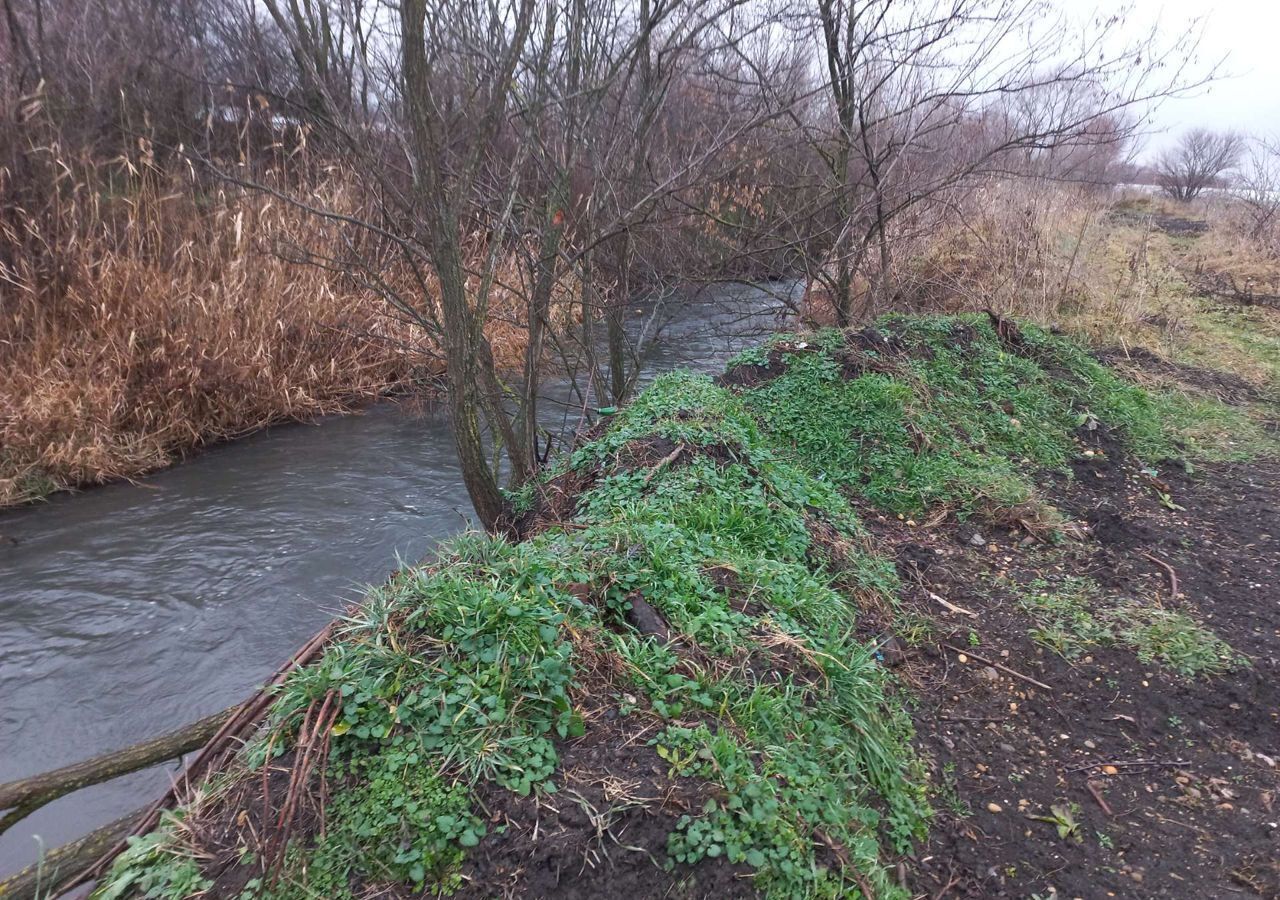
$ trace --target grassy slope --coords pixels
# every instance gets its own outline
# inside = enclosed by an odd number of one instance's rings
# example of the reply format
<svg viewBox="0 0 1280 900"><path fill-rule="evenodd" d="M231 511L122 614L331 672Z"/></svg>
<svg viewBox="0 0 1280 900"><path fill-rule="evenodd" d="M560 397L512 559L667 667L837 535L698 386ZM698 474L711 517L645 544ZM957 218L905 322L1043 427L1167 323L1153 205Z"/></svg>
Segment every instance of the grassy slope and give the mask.
<svg viewBox="0 0 1280 900"><path fill-rule="evenodd" d="M397 894L455 889L467 851L492 837L475 797L481 785L525 795L555 793L564 740L606 726L605 709L654 725L646 734L673 782L703 785L708 802L677 821L665 847L648 848L677 868L715 857L748 868L766 896L903 896L885 862L922 835L930 819L922 767L911 753L907 696L877 660L876 627L892 618L896 575L877 554L853 507L866 503L908 517L942 510L1052 529L1055 512L1036 497L1036 474L1061 467L1082 450L1077 434L1111 428L1142 458L1237 454L1240 440L1257 447L1267 440L1245 415L1173 394L1153 395L1119 379L1072 343L1031 327L1003 343L985 317L885 319L876 334L783 336L735 361L724 386L687 374L664 377L524 497L534 534L520 543L469 535L446 546L441 564L403 573L348 621L322 661L295 674L241 764L118 860L101 896L140 890L154 896L183 897L209 884L190 852L207 848L210 823L229 821L269 754L298 767L295 746L320 720L330 735L328 760L311 773L325 772L328 795L324 836L299 825L274 884L249 881L246 896L348 896L374 884ZM633 627L642 596L677 637L669 644ZM262 851L242 833L240 865L255 873Z"/></svg>

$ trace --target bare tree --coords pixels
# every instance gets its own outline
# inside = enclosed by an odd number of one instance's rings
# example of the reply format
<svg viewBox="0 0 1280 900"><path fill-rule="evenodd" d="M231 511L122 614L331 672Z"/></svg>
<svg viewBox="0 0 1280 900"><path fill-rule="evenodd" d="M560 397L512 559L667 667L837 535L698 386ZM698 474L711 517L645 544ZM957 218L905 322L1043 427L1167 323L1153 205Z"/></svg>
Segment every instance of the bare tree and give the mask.
<svg viewBox="0 0 1280 900"><path fill-rule="evenodd" d="M1152 38L1112 51L1115 16L1067 39L1041 0L811 0L798 7L768 0L354 0L133 0L80 7L68 0L1 0L3 39L15 62L0 64L9 93L28 91L48 72L84 70L88 59L113 77L87 79L99 120L201 166L200 171L294 205L331 225L337 238L324 249L284 246L281 252L355 282L427 334L442 357L464 481L481 522L498 528L508 510L504 492L529 480L543 455L537 416L549 357L574 374L580 407L622 399L634 381L637 346L627 316L633 298L692 278L799 273L829 294L838 324L849 325L894 302L895 246L928 230L987 178L1095 176L1134 127L1129 111L1176 88L1182 72L1162 60L1188 56L1195 39L1156 54ZM500 370L489 335L496 319L528 339L519 370ZM133 23L147 24L146 59L122 66ZM342 204L316 186L332 169L346 173ZM263 159L211 135L260 135ZM133 99L130 78L147 89Z"/></svg>
<svg viewBox="0 0 1280 900"><path fill-rule="evenodd" d="M1239 163L1247 144L1243 135L1232 132L1217 132L1202 128L1194 128L1183 134L1175 146L1162 153L1156 163L1156 180L1163 191L1174 199L1183 202L1193 201L1207 188L1220 184L1225 174Z"/></svg>
<svg viewBox="0 0 1280 900"><path fill-rule="evenodd" d="M1247 217L1250 238L1263 239L1274 234L1276 227L1280 225L1280 139L1272 138L1256 138L1250 141L1248 152L1240 166L1232 194L1244 210Z"/></svg>
<svg viewBox="0 0 1280 900"><path fill-rule="evenodd" d="M577 384L584 410L593 396L620 398L630 383L623 317L632 288L634 241L675 205L673 198L701 181L721 152L768 113L752 109L690 121L674 140L658 139L680 95L675 88L690 72L706 71L746 29L729 21L742 0L645 0L636 6L619 0L464 0L408 0L366 8L345 0L313 0L303 8L268 0L265 19L253 6L243 6L243 27L269 31L293 69L271 115L305 122L310 146L350 165L364 184L367 207L357 214L328 208L305 188L205 159L222 177L298 205L348 233L345 256L318 258L297 247L297 257L356 278L434 338L443 353L451 415L465 484L482 524L500 528L509 509L503 491L529 480L539 464L539 391L547 357L587 357L586 384ZM526 330L527 347L520 372L499 371L486 332L495 314L494 297L518 298L521 314L508 322ZM554 298L575 295L580 330L554 328ZM602 373L595 364L594 324L603 311L607 326L607 359ZM257 67L240 63L228 68L251 73Z"/></svg>
<svg viewBox="0 0 1280 900"><path fill-rule="evenodd" d="M1190 60L1197 40L1194 28L1166 49L1153 31L1121 46L1112 37L1124 13L1080 27L1038 0L932 0L916 4L891 0L812 0L789 18L797 38L819 49L821 90L795 112L796 136L809 150L790 157L818 156L820 180L805 196L809 206L794 206L771 226L799 249L812 292L830 302L837 325L848 325L893 302L894 242L905 232L924 230L959 203L961 195L993 177L1065 177L1085 159L1098 159L1097 148L1122 145L1134 131L1145 106L1186 87L1184 63L1165 65L1167 59ZM813 177L807 168L797 179Z"/></svg>

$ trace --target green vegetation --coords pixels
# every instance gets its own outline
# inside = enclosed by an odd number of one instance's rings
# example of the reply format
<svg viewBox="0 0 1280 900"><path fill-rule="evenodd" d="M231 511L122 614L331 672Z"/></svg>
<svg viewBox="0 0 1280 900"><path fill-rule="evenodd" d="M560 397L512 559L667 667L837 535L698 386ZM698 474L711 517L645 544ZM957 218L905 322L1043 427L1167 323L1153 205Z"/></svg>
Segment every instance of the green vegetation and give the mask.
<svg viewBox="0 0 1280 900"><path fill-rule="evenodd" d="M1223 641L1186 613L1140 604L1134 601L1120 602L1106 598L1097 583L1085 577L1069 576L1052 583L1041 580L1033 582L1018 602L1036 623L1030 634L1036 641L1067 659L1075 659L1094 647L1120 645L1134 649L1142 662L1160 664L1185 677L1217 675L1245 664L1244 660Z"/></svg>
<svg viewBox="0 0 1280 900"><path fill-rule="evenodd" d="M551 800L565 784L560 742L595 730L642 733L671 781L700 786L701 806L679 819L665 847L669 868L720 858L749 868L768 897L906 897L883 860L923 836L931 815L901 691L854 628L862 617L893 612L896 579L892 564L874 554L849 496L901 513L947 503L965 515L996 515L1033 500L1036 472L1065 466L1083 450L1078 438L1106 428L1147 459L1183 454L1182 436L1164 428L1177 397L1153 397L1120 380L1067 340L1027 327L1012 346L983 318L892 318L880 323L887 342L839 335L784 336L734 362L739 368L778 364L774 378L735 388L690 375L665 376L518 500L536 527L523 541L467 534L448 545L435 566L404 571L345 622L322 659L289 678L260 737L208 791L195 817L246 836L236 789L257 790L267 761L327 786L325 828L294 826L276 876L249 882L246 897L352 897L387 886L394 895L448 893L457 886L468 849L485 843L494 820L476 792ZM136 888L150 896L182 897L202 887L200 830L172 820L119 859L101 894ZM1153 656L1189 666L1183 624L1144 613L1120 637ZM1064 655L1091 639L1065 599L1050 620ZM641 603L660 616L673 641L633 625ZM308 772L318 721L327 729L327 756ZM554 486L576 496L571 510L543 504ZM244 852L231 865L263 862Z"/></svg>
<svg viewBox="0 0 1280 900"><path fill-rule="evenodd" d="M1060 839L1068 842L1083 843L1084 838L1077 818L1081 812L1078 804L1063 802L1051 805L1049 815L1037 815L1028 817L1034 820L1045 822L1054 826Z"/></svg>
<svg viewBox="0 0 1280 900"><path fill-rule="evenodd" d="M794 459L824 481L852 490L888 511L910 513L941 503L954 503L964 509L1015 507L1034 498L1033 474L1044 469L1060 469L1081 452L1080 440L1101 424L1122 432L1132 453L1151 461L1174 457L1231 455L1239 441L1256 450L1268 441L1254 421L1222 404L1174 392L1151 394L1120 378L1074 342L1033 326L1023 326L1016 353L999 340L985 317L928 317L891 316L878 323L888 340L845 346L838 332L823 332L800 343L786 334L730 363L759 366L775 353L787 361L786 372L743 397L777 445L794 448ZM863 374L847 378L850 367Z"/></svg>
<svg viewBox="0 0 1280 900"><path fill-rule="evenodd" d="M1111 624L1095 612L1099 603L1100 589L1094 581L1085 577L1069 576L1054 584L1038 580L1029 585L1027 594L1020 599L1020 606L1038 623L1029 632L1033 639L1067 659L1076 659L1091 647L1112 644L1115 639Z"/></svg>
<svg viewBox="0 0 1280 900"><path fill-rule="evenodd" d="M1133 647L1143 662L1158 662L1187 677L1219 674L1246 665L1246 661L1225 642L1184 613L1129 603L1116 611L1117 634L1121 641Z"/></svg>
<svg viewBox="0 0 1280 900"><path fill-rule="evenodd" d="M211 882L204 878L196 861L189 857L173 852L173 834L182 827L182 813L172 813L165 816L164 827L150 834L133 839L128 847L116 860L110 881L94 895L97 900L109 900L132 895L151 897L184 897L203 892L211 886Z"/></svg>

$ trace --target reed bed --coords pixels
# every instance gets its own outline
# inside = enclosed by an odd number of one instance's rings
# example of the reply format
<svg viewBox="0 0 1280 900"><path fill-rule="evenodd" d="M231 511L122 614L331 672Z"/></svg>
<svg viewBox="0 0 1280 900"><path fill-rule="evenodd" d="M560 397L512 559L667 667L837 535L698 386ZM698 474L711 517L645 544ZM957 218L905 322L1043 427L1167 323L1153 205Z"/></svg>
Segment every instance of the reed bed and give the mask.
<svg viewBox="0 0 1280 900"><path fill-rule="evenodd" d="M379 297L339 271L289 261L285 246L324 256L339 254L341 238L313 217L268 196L199 185L189 173L168 173L120 160L108 166L57 160L51 186L39 192L39 204L6 203L0 210L0 506L21 503L63 488L133 477L165 466L203 445L240 436L274 423L349 411L390 390L432 384L443 371L433 343L423 329L395 316ZM512 296L498 296L490 335L499 364L516 365L523 355L523 332ZM315 185L316 200L332 206L358 202L340 174ZM21 185L0 184L0 197L18 198Z"/></svg>

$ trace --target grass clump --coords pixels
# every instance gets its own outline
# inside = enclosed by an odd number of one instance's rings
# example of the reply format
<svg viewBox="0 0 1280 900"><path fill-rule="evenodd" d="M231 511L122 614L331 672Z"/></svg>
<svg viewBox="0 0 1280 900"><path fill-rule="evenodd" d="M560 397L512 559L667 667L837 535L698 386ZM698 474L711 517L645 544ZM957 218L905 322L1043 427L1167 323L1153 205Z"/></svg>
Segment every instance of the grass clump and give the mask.
<svg viewBox="0 0 1280 900"><path fill-rule="evenodd" d="M1104 646L1121 646L1133 649L1142 663L1161 665L1186 678L1219 675L1248 664L1227 643L1186 613L1142 604L1135 601L1118 601L1106 598L1097 583L1085 577L1069 576L1051 582L1041 579L1031 582L1018 604L1036 623L1029 633L1036 642L1069 660L1074 660L1092 648Z"/></svg>
<svg viewBox="0 0 1280 900"><path fill-rule="evenodd" d="M173 852L174 847L173 836L182 829L182 813L167 813L163 818L161 828L152 833L131 839L130 844L116 860L111 880L93 895L100 900L113 900L128 896L154 897L158 896L183 897L202 894L212 886L212 882L204 876L196 860Z"/></svg>
<svg viewBox="0 0 1280 900"><path fill-rule="evenodd" d="M1054 584L1041 580L1032 582L1018 604L1038 623L1030 630L1031 638L1068 660L1076 659L1091 647L1114 643L1115 636L1109 622L1095 610L1100 591L1096 583L1085 577L1069 576Z"/></svg>
<svg viewBox="0 0 1280 900"><path fill-rule="evenodd" d="M1221 674L1247 665L1247 661L1224 641L1186 614L1177 611L1127 604L1117 610L1116 621L1126 623L1117 630L1120 639L1135 649L1141 662L1161 664L1188 678Z"/></svg>

